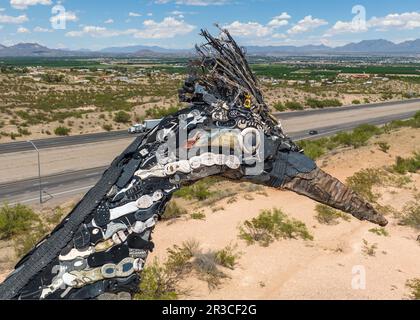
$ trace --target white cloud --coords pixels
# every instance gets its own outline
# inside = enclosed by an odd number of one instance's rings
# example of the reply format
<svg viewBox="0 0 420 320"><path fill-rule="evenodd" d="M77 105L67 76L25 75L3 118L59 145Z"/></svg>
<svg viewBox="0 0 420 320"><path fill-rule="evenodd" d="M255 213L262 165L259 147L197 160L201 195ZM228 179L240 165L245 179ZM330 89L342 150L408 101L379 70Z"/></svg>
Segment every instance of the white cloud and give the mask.
<svg viewBox="0 0 420 320"><path fill-rule="evenodd" d="M271 34L273 30L269 27L259 24L261 23L254 22L250 22L244 23L237 21L234 22L228 25L222 27L228 29L230 33L234 36L245 37L265 37Z"/></svg>
<svg viewBox="0 0 420 320"><path fill-rule="evenodd" d="M324 36L331 36L339 34L350 33L354 33L365 32L372 28L376 29L378 31L386 31L391 29L406 30L411 30L416 28L420 28L420 12L406 12L400 14L396 13L387 15L383 17L373 17L367 21L363 24L358 23L351 21L345 22L341 21L337 21L333 27L328 30Z"/></svg>
<svg viewBox="0 0 420 320"><path fill-rule="evenodd" d="M155 39L172 38L179 35L185 35L193 31L196 27L187 23L183 20L179 20L173 17L165 17L161 22L157 22L153 20L147 20L143 22L144 29L140 30L133 35L137 38L150 39Z"/></svg>
<svg viewBox="0 0 420 320"><path fill-rule="evenodd" d="M17 30L17 33L30 33L30 32L27 28L23 27L19 27Z"/></svg>
<svg viewBox="0 0 420 320"><path fill-rule="evenodd" d="M225 25L222 27L228 29L231 34L235 36L249 38L263 37L272 36L278 39L279 38L285 36L276 33L277 29L283 26L288 25L288 21L292 17L286 12L284 12L279 15L272 18L267 24L263 24L256 22L248 22L244 23L239 21L235 21L231 24Z"/></svg>
<svg viewBox="0 0 420 320"><path fill-rule="evenodd" d="M33 31L36 32L44 33L48 32L52 32L52 30L51 29L43 28L38 26L34 28Z"/></svg>
<svg viewBox="0 0 420 320"><path fill-rule="evenodd" d="M110 24L114 23L114 20L113 19L109 19L103 22L106 24Z"/></svg>
<svg viewBox="0 0 420 320"><path fill-rule="evenodd" d="M71 31L66 33L66 37L81 37L85 36L96 37L113 37L125 35L131 35L136 38L151 39L157 39L172 38L179 35L184 35L189 33L197 27L189 24L182 20L178 20L172 17L165 17L160 23L153 20L147 20L143 22L143 28L141 29L113 30L97 26L84 26L80 31Z"/></svg>
<svg viewBox="0 0 420 320"><path fill-rule="evenodd" d="M64 11L50 18L50 22L53 24L56 24L60 22L60 21L73 22L78 21L78 17L77 16L74 12L70 11Z"/></svg>
<svg viewBox="0 0 420 320"><path fill-rule="evenodd" d="M0 12L4 12L5 10L5 8L0 8Z"/></svg>
<svg viewBox="0 0 420 320"><path fill-rule="evenodd" d="M67 38L68 37L76 37L89 36L97 38L102 37L112 37L132 34L138 31L135 29L130 29L121 31L119 30L110 30L104 27L94 26L84 26L82 30L78 31L71 31L66 33Z"/></svg>
<svg viewBox="0 0 420 320"><path fill-rule="evenodd" d="M13 8L21 10L27 9L29 6L40 5L51 5L53 1L49 0L10 0L10 4Z"/></svg>
<svg viewBox="0 0 420 320"><path fill-rule="evenodd" d="M376 17L371 18L368 22L368 27L373 27L385 30L392 28L405 29L411 30L416 28L420 28L420 12L406 12L401 14L395 13L397 14L388 14L387 16L378 18Z"/></svg>
<svg viewBox="0 0 420 320"><path fill-rule="evenodd" d="M284 26L288 24L288 20L292 18L291 17L287 12L283 12L282 14L273 18L268 24L269 26L274 27L279 27Z"/></svg>
<svg viewBox="0 0 420 320"><path fill-rule="evenodd" d="M329 24L326 20L322 19L314 18L310 15L305 17L286 32L291 35L296 34L303 33L311 31L321 26Z"/></svg>
<svg viewBox="0 0 420 320"><path fill-rule="evenodd" d="M230 0L155 0L155 3L160 4L165 4L170 2L174 2L179 5L199 6L221 5L222 5L226 4L232 1Z"/></svg>
<svg viewBox="0 0 420 320"><path fill-rule="evenodd" d="M28 21L29 20L26 15L15 16L1 15L0 13L0 23L9 24L20 24Z"/></svg>
<svg viewBox="0 0 420 320"><path fill-rule="evenodd" d="M129 15L131 17L140 17L141 15L141 14L134 12L129 12L128 16Z"/></svg>
<svg viewBox="0 0 420 320"><path fill-rule="evenodd" d="M153 16L153 13L147 13L148 18L149 17Z"/></svg>
<svg viewBox="0 0 420 320"><path fill-rule="evenodd" d="M334 26L327 31L324 36L330 36L343 33L353 33L364 32L368 30L366 24L362 24L358 23L350 22L337 21Z"/></svg>

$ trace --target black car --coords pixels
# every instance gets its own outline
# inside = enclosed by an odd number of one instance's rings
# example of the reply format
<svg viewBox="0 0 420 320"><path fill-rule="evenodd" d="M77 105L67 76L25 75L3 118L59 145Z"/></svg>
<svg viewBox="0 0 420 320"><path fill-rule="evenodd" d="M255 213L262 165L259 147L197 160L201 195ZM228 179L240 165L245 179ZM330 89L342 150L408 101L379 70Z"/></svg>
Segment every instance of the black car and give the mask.
<svg viewBox="0 0 420 320"><path fill-rule="evenodd" d="M320 133L316 130L311 130L310 132L309 130L309 135L317 135Z"/></svg>

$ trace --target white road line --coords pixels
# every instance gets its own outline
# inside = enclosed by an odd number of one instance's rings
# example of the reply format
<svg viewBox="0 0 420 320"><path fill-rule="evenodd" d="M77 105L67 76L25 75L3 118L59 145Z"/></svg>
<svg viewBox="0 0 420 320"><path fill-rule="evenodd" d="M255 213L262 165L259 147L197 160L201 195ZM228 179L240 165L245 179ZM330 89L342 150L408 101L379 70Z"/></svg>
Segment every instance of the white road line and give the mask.
<svg viewBox="0 0 420 320"><path fill-rule="evenodd" d="M93 185L89 186L74 189L66 191L53 194L50 194L54 197L62 195L76 192L84 190L93 188L95 186ZM39 197L35 197L37 198L28 199L26 200L13 203L10 204L11 206L16 205L20 203L27 203L39 200Z"/></svg>

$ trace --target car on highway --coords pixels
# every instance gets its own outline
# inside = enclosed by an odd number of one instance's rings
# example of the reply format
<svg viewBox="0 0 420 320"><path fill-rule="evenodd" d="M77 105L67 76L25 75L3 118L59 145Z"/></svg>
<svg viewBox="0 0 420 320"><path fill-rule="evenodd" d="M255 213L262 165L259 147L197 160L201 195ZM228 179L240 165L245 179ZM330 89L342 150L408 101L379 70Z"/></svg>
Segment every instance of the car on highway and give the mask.
<svg viewBox="0 0 420 320"><path fill-rule="evenodd" d="M162 119L153 119L151 120L145 120L144 123L140 124L135 124L128 129L128 133L130 134L134 134L143 133L155 127L160 123Z"/></svg>
<svg viewBox="0 0 420 320"><path fill-rule="evenodd" d="M309 135L317 135L320 133L316 130L311 130L310 132L309 130Z"/></svg>

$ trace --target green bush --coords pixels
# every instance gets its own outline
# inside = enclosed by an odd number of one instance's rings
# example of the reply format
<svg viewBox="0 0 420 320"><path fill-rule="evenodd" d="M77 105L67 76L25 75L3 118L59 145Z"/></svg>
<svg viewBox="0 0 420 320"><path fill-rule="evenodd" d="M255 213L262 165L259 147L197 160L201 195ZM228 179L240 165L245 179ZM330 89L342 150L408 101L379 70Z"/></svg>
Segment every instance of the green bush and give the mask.
<svg viewBox="0 0 420 320"><path fill-rule="evenodd" d="M61 126L57 127L54 131L55 135L60 136L68 136L71 131L71 129L63 126Z"/></svg>
<svg viewBox="0 0 420 320"><path fill-rule="evenodd" d="M351 177L347 178L347 184L350 188L370 202L377 202L379 195L373 192L373 187L378 186L389 186L396 187L400 188L407 184L411 180L407 177L403 176L397 176L392 174L385 170L379 169L367 168L369 169L364 169L356 173Z"/></svg>
<svg viewBox="0 0 420 320"><path fill-rule="evenodd" d="M105 124L101 127L106 131L108 131L108 132L113 130L113 126L110 124Z"/></svg>
<svg viewBox="0 0 420 320"><path fill-rule="evenodd" d="M301 238L305 240L313 240L313 236L309 232L306 226L303 222L289 218L280 210L276 208L272 210L263 210L258 217L254 218L250 221L245 221L242 226L239 227L240 232L239 237L244 240L250 245L256 243L260 244L262 246L267 246L275 240L284 239L294 239Z"/></svg>
<svg viewBox="0 0 420 320"><path fill-rule="evenodd" d="M390 147L390 145L386 142L379 142L376 144L380 147L379 148L382 152L387 153L389 151Z"/></svg>
<svg viewBox="0 0 420 320"><path fill-rule="evenodd" d="M277 111L281 112L286 110L287 108L280 102L276 103L273 106Z"/></svg>
<svg viewBox="0 0 420 320"><path fill-rule="evenodd" d="M395 165L393 165L392 170L397 173L401 174L405 174L408 172L412 173L416 173L420 168L420 152L416 152L413 157L409 158L407 158L397 157Z"/></svg>
<svg viewBox="0 0 420 320"><path fill-rule="evenodd" d="M162 108L154 108L146 110L146 117L149 118L159 119L175 113L179 111L181 107L177 106L171 106L173 107L166 108L160 107Z"/></svg>
<svg viewBox="0 0 420 320"><path fill-rule="evenodd" d="M31 227L33 226L34 222L39 221L39 218L32 209L26 206L19 204L13 207L5 203L0 209L0 239L5 240L9 240L14 237L30 231Z"/></svg>
<svg viewBox="0 0 420 320"><path fill-rule="evenodd" d="M415 202L410 203L404 207L402 216L400 220L400 224L407 226L409 226L417 230L420 230L420 205L419 201L415 201Z"/></svg>
<svg viewBox="0 0 420 320"><path fill-rule="evenodd" d="M216 252L215 254L216 262L220 265L222 266L233 270L237 262L237 260L240 256L240 254L235 252L237 247L233 247L229 245L223 249Z"/></svg>
<svg viewBox="0 0 420 320"><path fill-rule="evenodd" d="M307 98L306 104L312 108L318 108L333 107L342 106L342 102L337 99L333 99L319 100L311 98L309 98L308 100Z"/></svg>
<svg viewBox="0 0 420 320"><path fill-rule="evenodd" d="M368 231L372 233L373 233L379 236L381 236L388 237L389 235L389 234L386 229L382 228L373 228Z"/></svg>
<svg viewBox="0 0 420 320"><path fill-rule="evenodd" d="M298 102L294 101L288 101L285 103L285 107L288 109L293 110L303 110L304 108L302 104Z"/></svg>
<svg viewBox="0 0 420 320"><path fill-rule="evenodd" d="M190 215L191 219L198 220L205 220L206 216L203 212L195 212Z"/></svg>
<svg viewBox="0 0 420 320"><path fill-rule="evenodd" d="M199 181L192 185L183 187L179 190L174 193L175 196L178 197L190 200L195 199L201 201L207 200L216 193L212 191L209 188L219 181L219 179L214 177L210 177Z"/></svg>
<svg viewBox="0 0 420 320"><path fill-rule="evenodd" d="M352 103L353 105L357 105L361 104L361 101L356 99L357 100L353 100Z"/></svg>
<svg viewBox="0 0 420 320"><path fill-rule="evenodd" d="M135 295L134 300L174 300L178 299L178 295L176 287L178 280L163 266L159 265L159 263L155 260L152 264L145 268L142 272L142 279L141 283L139 287L139 293Z"/></svg>
<svg viewBox="0 0 420 320"><path fill-rule="evenodd" d="M164 214L162 215L162 219L165 220L170 220L179 218L182 216L187 214L187 210L180 206L177 202L172 200L173 201L170 201L166 207Z"/></svg>
<svg viewBox="0 0 420 320"><path fill-rule="evenodd" d="M116 113L114 117L114 121L118 123L126 123L130 122L131 118L130 114L127 113L123 111L120 111Z"/></svg>
<svg viewBox="0 0 420 320"><path fill-rule="evenodd" d="M347 178L347 184L350 188L370 202L376 202L379 196L373 192L372 187L383 184L385 179L385 173L379 169L375 169L367 168L369 169L364 169L356 173L351 177Z"/></svg>
<svg viewBox="0 0 420 320"><path fill-rule="evenodd" d="M338 219L342 219L346 221L350 221L350 218L344 213L338 210L332 208L328 206L320 204L318 204L315 209L317 213L316 218L317 219L319 223L329 225L336 225L339 223Z"/></svg>

